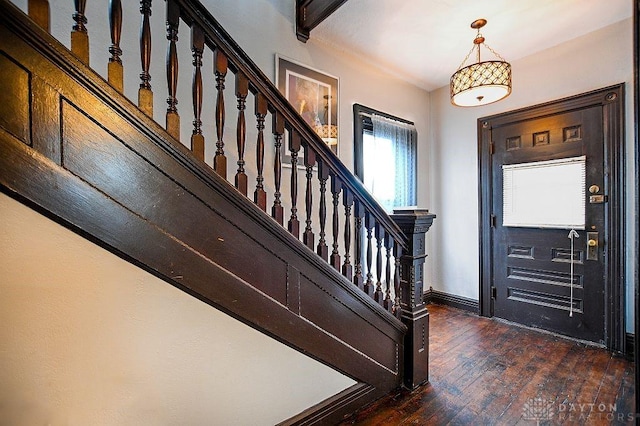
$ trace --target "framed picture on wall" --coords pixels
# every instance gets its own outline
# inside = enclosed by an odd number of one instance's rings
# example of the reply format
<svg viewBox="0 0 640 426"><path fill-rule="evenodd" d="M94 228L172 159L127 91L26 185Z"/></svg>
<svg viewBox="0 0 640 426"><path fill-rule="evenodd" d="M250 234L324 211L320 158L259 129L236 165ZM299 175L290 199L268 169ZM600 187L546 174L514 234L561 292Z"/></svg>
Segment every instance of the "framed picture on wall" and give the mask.
<svg viewBox="0 0 640 426"><path fill-rule="evenodd" d="M326 144L330 147L334 154L338 155L339 126L338 121L338 78L276 54L276 81L278 88L297 111L311 126ZM283 144L285 164L290 161L288 147Z"/></svg>

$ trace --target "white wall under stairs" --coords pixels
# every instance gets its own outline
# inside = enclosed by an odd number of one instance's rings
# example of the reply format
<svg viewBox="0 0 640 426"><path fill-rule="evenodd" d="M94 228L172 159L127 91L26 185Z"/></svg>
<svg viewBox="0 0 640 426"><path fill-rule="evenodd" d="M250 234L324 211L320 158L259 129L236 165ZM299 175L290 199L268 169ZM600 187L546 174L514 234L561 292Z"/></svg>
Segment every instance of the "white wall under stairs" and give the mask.
<svg viewBox="0 0 640 426"><path fill-rule="evenodd" d="M0 371L0 423L15 425L132 425L136 424L227 425L271 425L290 417L354 384L352 380L274 340L194 298L92 243L5 195L0 193Z"/></svg>

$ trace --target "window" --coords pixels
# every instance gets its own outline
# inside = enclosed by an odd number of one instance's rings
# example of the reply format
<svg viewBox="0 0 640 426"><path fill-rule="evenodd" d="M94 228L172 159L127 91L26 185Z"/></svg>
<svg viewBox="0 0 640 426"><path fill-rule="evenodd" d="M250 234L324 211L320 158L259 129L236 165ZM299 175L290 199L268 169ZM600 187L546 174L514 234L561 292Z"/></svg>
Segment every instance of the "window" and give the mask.
<svg viewBox="0 0 640 426"><path fill-rule="evenodd" d="M586 157L582 156L555 160L503 165L503 226L572 229L585 229L585 201Z"/></svg>
<svg viewBox="0 0 640 426"><path fill-rule="evenodd" d="M365 186L388 212L392 212L394 208L412 206L417 205L416 186L416 155L417 135L414 124L410 122L357 104L354 107L354 128L355 174L361 179Z"/></svg>

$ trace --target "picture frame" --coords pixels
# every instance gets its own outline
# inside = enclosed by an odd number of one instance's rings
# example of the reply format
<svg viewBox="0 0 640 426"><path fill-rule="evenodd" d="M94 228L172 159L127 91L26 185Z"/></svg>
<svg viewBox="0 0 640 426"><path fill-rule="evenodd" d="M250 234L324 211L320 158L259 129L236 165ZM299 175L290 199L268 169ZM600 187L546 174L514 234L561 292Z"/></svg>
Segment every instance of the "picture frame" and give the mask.
<svg viewBox="0 0 640 426"><path fill-rule="evenodd" d="M339 102L339 79L322 71L315 69L280 55L276 53L275 57L276 67L276 85L280 91L330 148L334 154L338 156L339 128L338 118L339 114L338 108ZM283 165L290 164L290 157L287 143L283 143Z"/></svg>

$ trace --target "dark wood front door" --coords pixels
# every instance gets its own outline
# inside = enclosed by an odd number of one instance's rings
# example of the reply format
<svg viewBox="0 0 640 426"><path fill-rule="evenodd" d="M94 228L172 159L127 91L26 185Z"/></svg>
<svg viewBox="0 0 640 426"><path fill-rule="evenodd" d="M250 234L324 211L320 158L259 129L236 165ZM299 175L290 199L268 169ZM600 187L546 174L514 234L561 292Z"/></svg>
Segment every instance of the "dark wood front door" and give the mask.
<svg viewBox="0 0 640 426"><path fill-rule="evenodd" d="M489 297L483 304L490 309L483 313L526 325L589 341L610 345L612 335L618 333L621 321L620 301L614 297L623 298L621 288L613 294L611 284L618 279L611 276L611 261L618 262L616 242L619 238L618 231L611 235L616 217L612 217L612 202L619 211L619 201L612 200L618 190L609 169L614 156L607 147L621 144L612 140L610 111L606 111L607 94L613 103L620 93L610 90L600 95L601 102L577 102L578 98L554 104L548 104L481 120L481 149L484 144L489 153L481 153L482 179L488 185L482 190L483 222L489 222L483 231L483 265L484 275L482 292Z"/></svg>

